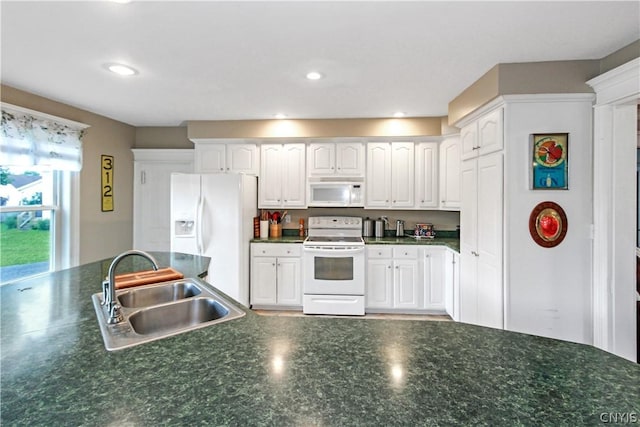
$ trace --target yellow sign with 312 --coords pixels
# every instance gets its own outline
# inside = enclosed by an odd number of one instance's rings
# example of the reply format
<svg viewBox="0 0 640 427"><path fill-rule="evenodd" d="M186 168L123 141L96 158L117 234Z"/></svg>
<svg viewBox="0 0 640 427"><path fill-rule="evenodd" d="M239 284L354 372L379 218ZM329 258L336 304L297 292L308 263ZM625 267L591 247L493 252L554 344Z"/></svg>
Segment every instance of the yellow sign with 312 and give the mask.
<svg viewBox="0 0 640 427"><path fill-rule="evenodd" d="M114 210L113 198L114 160L113 156L107 155L101 155L101 190L102 200L101 204L103 212L108 212Z"/></svg>

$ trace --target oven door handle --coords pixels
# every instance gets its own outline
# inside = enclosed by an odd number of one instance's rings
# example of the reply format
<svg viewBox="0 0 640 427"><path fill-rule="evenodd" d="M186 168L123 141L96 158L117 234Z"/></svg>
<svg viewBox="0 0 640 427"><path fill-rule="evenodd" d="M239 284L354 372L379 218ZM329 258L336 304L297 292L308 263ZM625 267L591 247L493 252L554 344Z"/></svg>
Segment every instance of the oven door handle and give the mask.
<svg viewBox="0 0 640 427"><path fill-rule="evenodd" d="M364 252L364 246L351 247L339 246L303 246L303 250L309 252L333 252L337 254L354 254Z"/></svg>

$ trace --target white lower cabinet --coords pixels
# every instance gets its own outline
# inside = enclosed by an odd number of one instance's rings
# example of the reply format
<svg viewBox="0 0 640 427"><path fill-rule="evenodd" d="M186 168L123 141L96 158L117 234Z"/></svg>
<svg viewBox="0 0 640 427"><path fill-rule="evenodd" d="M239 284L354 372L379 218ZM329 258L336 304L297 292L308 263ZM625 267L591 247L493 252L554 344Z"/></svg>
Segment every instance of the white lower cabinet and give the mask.
<svg viewBox="0 0 640 427"><path fill-rule="evenodd" d="M301 244L289 244L251 243L251 286L250 301L253 308L263 308L276 307L281 309L286 308L292 308L299 309L302 304L302 264L301 257L302 249Z"/></svg>
<svg viewBox="0 0 640 427"><path fill-rule="evenodd" d="M453 301L453 297L456 278L453 273L453 256L458 257L457 253L443 246L399 245L367 245L367 261L365 303L365 311L370 312L389 312L449 314L453 317L447 308L449 304L448 300Z"/></svg>
<svg viewBox="0 0 640 427"><path fill-rule="evenodd" d="M445 309L448 315L455 321L460 321L460 254L450 249L445 252L444 269L445 291Z"/></svg>
<svg viewBox="0 0 640 427"><path fill-rule="evenodd" d="M367 247L367 264L365 309L374 309L368 311L385 310L401 310L406 309L413 310L421 308L420 298L422 286L420 282L418 252L418 247L408 246L373 245Z"/></svg>
<svg viewBox="0 0 640 427"><path fill-rule="evenodd" d="M444 248L429 247L422 249L424 280L424 308L432 311L445 312L446 277L445 274L445 255L448 249Z"/></svg>

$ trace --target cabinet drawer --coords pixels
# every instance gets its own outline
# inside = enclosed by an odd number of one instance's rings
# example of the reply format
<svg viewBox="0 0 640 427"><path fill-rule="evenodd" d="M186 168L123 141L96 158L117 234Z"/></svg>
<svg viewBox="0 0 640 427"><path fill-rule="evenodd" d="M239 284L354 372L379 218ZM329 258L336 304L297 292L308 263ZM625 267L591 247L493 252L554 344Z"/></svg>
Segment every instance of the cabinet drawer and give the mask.
<svg viewBox="0 0 640 427"><path fill-rule="evenodd" d="M418 259L418 247L406 246L401 246L399 247L393 247L393 259Z"/></svg>
<svg viewBox="0 0 640 427"><path fill-rule="evenodd" d="M390 258L392 257L392 248L387 246L372 246L367 248L367 254L369 259L373 259Z"/></svg>
<svg viewBox="0 0 640 427"><path fill-rule="evenodd" d="M252 243L252 255L255 256L282 257L300 257L302 253L302 246L301 244L267 243Z"/></svg>

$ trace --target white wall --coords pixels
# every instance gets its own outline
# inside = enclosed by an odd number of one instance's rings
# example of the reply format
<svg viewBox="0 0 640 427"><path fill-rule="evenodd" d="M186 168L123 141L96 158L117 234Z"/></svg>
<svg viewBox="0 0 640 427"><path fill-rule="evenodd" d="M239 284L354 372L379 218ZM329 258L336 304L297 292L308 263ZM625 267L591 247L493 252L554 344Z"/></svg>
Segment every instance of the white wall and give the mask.
<svg viewBox="0 0 640 427"><path fill-rule="evenodd" d="M506 97L505 124L505 218L508 223L505 244L506 271L505 282L505 329L582 343L592 343L591 311L592 205L592 95L543 95ZM530 135L536 133L560 133L569 132L568 152L569 190L530 190L530 180L532 157L530 146ZM530 236L528 224L530 213L537 204L544 201L557 202L566 212L568 225L567 234L563 242L554 248L544 248L537 245Z"/></svg>

